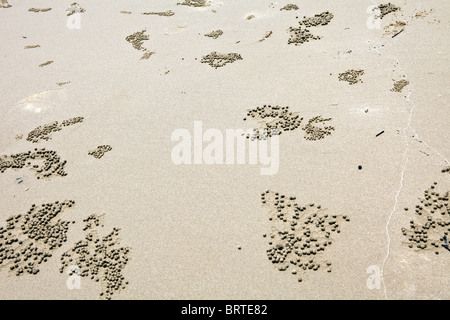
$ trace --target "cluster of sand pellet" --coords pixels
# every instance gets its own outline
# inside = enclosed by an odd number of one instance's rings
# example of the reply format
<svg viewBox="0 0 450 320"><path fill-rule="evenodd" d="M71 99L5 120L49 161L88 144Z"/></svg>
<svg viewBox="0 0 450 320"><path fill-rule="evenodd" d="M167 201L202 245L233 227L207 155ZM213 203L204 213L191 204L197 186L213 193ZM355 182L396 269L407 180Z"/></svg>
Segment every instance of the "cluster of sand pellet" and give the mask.
<svg viewBox="0 0 450 320"><path fill-rule="evenodd" d="M357 70L351 69L353 70L347 70L346 72L340 73L339 73L338 77L339 81L345 81L349 83L351 85L364 82L360 79L361 76L365 74L364 70Z"/></svg>
<svg viewBox="0 0 450 320"><path fill-rule="evenodd" d="M424 192L424 199L420 199L420 204L415 206L415 219L410 221L409 229L402 228L402 233L407 239L407 245L411 248L415 248L415 250L433 250L437 255L441 251L445 250L444 245L444 237L448 238L450 229L450 218L449 191L442 193L436 192L436 181L432 186ZM405 212L410 209L405 208Z"/></svg>
<svg viewBox="0 0 450 320"><path fill-rule="evenodd" d="M318 14L312 17L304 17L303 20L299 21L299 28L290 27L288 31L290 32L290 37L288 40L288 44L294 44L297 46L302 44L311 40L320 40L321 37L313 35L308 28L310 27L325 26L331 21L334 15L327 11L322 13Z"/></svg>
<svg viewBox="0 0 450 320"><path fill-rule="evenodd" d="M1 0L0 4L0 8L10 8L11 6L8 2L7 0Z"/></svg>
<svg viewBox="0 0 450 320"><path fill-rule="evenodd" d="M286 11L295 10L299 10L299 7L297 5L293 4L288 4L283 7L279 9L281 10L279 11L288 10Z"/></svg>
<svg viewBox="0 0 450 320"><path fill-rule="evenodd" d="M65 127L79 123L83 122L84 117L75 117L64 121L60 125L58 121L47 124L38 127L29 132L26 140L37 144L40 140L44 140L48 141L51 137L51 133L55 132L60 131Z"/></svg>
<svg viewBox="0 0 450 320"><path fill-rule="evenodd" d="M246 137L252 140L256 139L260 140L264 140L274 135L279 135L283 132L297 129L301 125L302 117L301 119L298 113L289 111L289 106L282 107L278 106L265 105L263 106L247 110L247 116L259 122L260 126L261 127L253 129L253 134L247 134ZM246 121L247 117L242 120Z"/></svg>
<svg viewBox="0 0 450 320"><path fill-rule="evenodd" d="M268 190L261 194L262 206L269 209L269 219L272 224L268 243L270 248L266 250L268 259L277 267L279 271L286 271L290 266L292 275L298 275L299 283L304 279L301 277L309 271L316 271L321 268L331 272L331 262L324 260L323 255L324 251L333 244L332 233L340 233L340 223L351 220L346 216L328 214L327 209L323 209L320 205L310 204L303 206L297 205L295 197L287 197L276 192Z"/></svg>
<svg viewBox="0 0 450 320"><path fill-rule="evenodd" d="M76 13L84 13L86 10L83 8L77 3L72 3L66 11L67 16L70 16Z"/></svg>
<svg viewBox="0 0 450 320"><path fill-rule="evenodd" d="M305 27L309 27L324 26L330 23L334 16L333 14L327 11L319 14L317 14L312 17L308 17L304 16L303 20L299 21L299 24L305 26Z"/></svg>
<svg viewBox="0 0 450 320"><path fill-rule="evenodd" d="M146 30L144 28L144 30L136 32L130 35L125 38L128 42L132 44L133 48L140 51L144 51L144 53L142 57L141 56L141 60L147 59L151 58L149 57L155 53L156 52L150 51L146 48L142 46L144 42L145 41L149 40L149 36L145 34Z"/></svg>
<svg viewBox="0 0 450 320"><path fill-rule="evenodd" d="M194 7L204 7L209 6L209 2L206 0L186 0L182 3L177 3L177 5L184 5Z"/></svg>
<svg viewBox="0 0 450 320"><path fill-rule="evenodd" d="M11 156L4 155L0 156L0 173L4 173L8 169L21 169L27 167L36 172L37 179L45 178L49 178L54 175L61 176L66 176L67 174L64 170L67 161L62 161L55 151L48 151L44 148L40 149L34 149L34 152L30 151L22 153L10 155ZM41 166L32 164L36 161L42 161Z"/></svg>
<svg viewBox="0 0 450 320"><path fill-rule="evenodd" d="M145 12L141 14L146 15L153 15L164 16L169 17L174 15L175 13L173 11L169 10L168 11L162 12Z"/></svg>
<svg viewBox="0 0 450 320"><path fill-rule="evenodd" d="M97 159L98 159L102 158L105 154L106 153L112 150L112 147L109 145L101 145L103 146L98 146L97 149L89 152L88 155L91 155Z"/></svg>
<svg viewBox="0 0 450 320"><path fill-rule="evenodd" d="M318 116L311 118L306 125L301 129L305 131L305 134L304 139L314 141L323 139L327 136L332 134L331 133L336 129L332 126L317 126L317 124L322 123L324 123L333 120L330 118L322 118L322 116Z"/></svg>
<svg viewBox="0 0 450 320"><path fill-rule="evenodd" d="M275 135L279 135L283 132L290 131L300 128L305 132L304 138L307 140L320 140L331 134L336 129L331 126L318 126L317 124L327 122L333 120L330 118L322 118L322 116L316 116L308 120L307 124L302 127L301 126L303 119L298 112L291 112L288 106L283 107L277 106L265 105L263 106L247 110L247 116L242 120L247 121L247 117L250 117L254 120L258 121L259 127L253 129L252 133L246 134L246 138L253 139L264 140Z"/></svg>
<svg viewBox="0 0 450 320"><path fill-rule="evenodd" d="M95 227L99 227L101 223L102 224L104 216L102 214L101 216L94 214L93 214L84 219L83 220L83 221L85 224L83 231L94 229ZM102 228L103 226L103 225L101 226Z"/></svg>
<svg viewBox="0 0 450 320"><path fill-rule="evenodd" d="M39 65L39 67L43 67L51 64L55 61L52 60L48 60L50 61L47 61Z"/></svg>
<svg viewBox="0 0 450 320"><path fill-rule="evenodd" d="M38 13L41 12L47 12L53 9L51 8L31 8L27 11L32 12Z"/></svg>
<svg viewBox="0 0 450 320"><path fill-rule="evenodd" d="M207 55L202 57L201 62L202 63L206 63L213 67L217 69L217 68L222 67L229 63L232 63L238 60L243 60L240 54L236 53L221 54L216 52L211 52L211 53Z"/></svg>
<svg viewBox="0 0 450 320"><path fill-rule="evenodd" d="M402 79L403 80L396 81L394 84L394 86L391 90L391 91L396 92L401 92L403 88L409 84L409 81Z"/></svg>
<svg viewBox="0 0 450 320"><path fill-rule="evenodd" d="M59 219L59 215L67 208L71 207L76 203L70 200L69 201L50 203L37 206L33 204L26 214L13 216L7 219L5 227L0 227L0 268L9 267L10 272L14 272L16 276L20 276L24 274L29 274L36 275L39 271L39 265L46 262L52 255L55 250L62 246L67 240L67 233L70 222Z"/></svg>
<svg viewBox="0 0 450 320"><path fill-rule="evenodd" d="M65 85L70 84L70 80L69 82L58 82L57 85L61 87Z"/></svg>
<svg viewBox="0 0 450 320"><path fill-rule="evenodd" d="M217 30L213 31L204 35L207 37L210 37L214 39L217 39L219 36L223 35L223 31L221 30Z"/></svg>
<svg viewBox="0 0 450 320"><path fill-rule="evenodd" d="M27 45L29 46L25 46L24 49L29 49L38 48L41 46L39 45Z"/></svg>
<svg viewBox="0 0 450 320"><path fill-rule="evenodd" d="M125 288L128 283L122 273L129 260L128 255L130 251L130 247L120 247L120 242L118 238L119 233L119 229L115 228L110 234L100 238L96 230L88 233L83 240L76 242L71 249L62 254L60 272L63 273L66 268L70 268L71 274L76 274L82 277L88 278L101 284L101 290L100 297L110 300L113 294ZM72 266L76 267L75 271Z"/></svg>
<svg viewBox="0 0 450 320"><path fill-rule="evenodd" d="M145 34L146 32L145 28L144 30L140 31L138 31L126 37L125 40L132 44L133 48L134 48L141 51L146 49L142 47L142 46L144 42L145 41L149 40L149 36Z"/></svg>
<svg viewBox="0 0 450 320"><path fill-rule="evenodd" d="M383 4L379 5L376 9L375 7L374 10L378 9L380 11L380 15L379 18L381 19L388 14L400 10L400 7L398 7L390 3L386 3L388 4Z"/></svg>
<svg viewBox="0 0 450 320"><path fill-rule="evenodd" d="M443 173L450 173L450 166L446 167L440 171Z"/></svg>

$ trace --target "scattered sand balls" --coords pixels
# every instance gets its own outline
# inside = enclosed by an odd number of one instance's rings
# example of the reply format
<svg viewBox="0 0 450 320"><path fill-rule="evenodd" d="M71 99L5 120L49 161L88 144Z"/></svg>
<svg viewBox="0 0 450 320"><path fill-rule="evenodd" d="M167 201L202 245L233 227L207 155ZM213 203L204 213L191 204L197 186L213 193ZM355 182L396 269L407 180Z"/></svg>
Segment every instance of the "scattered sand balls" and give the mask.
<svg viewBox="0 0 450 320"><path fill-rule="evenodd" d="M84 219L83 220L83 221L85 224L83 231L94 229L95 227L99 227L102 223L104 218L104 215L99 216L95 214L93 214ZM103 228L103 225L102 226Z"/></svg>
<svg viewBox="0 0 450 320"><path fill-rule="evenodd" d="M47 61L39 65L39 67L43 67L51 64L55 61L48 60L50 61Z"/></svg>
<svg viewBox="0 0 450 320"><path fill-rule="evenodd" d="M213 67L217 69L217 68L222 67L229 63L232 63L238 60L243 60L240 54L236 53L221 54L216 52L211 52L211 53L207 55L202 57L201 62L202 63L206 63Z"/></svg>
<svg viewBox="0 0 450 320"><path fill-rule="evenodd" d="M204 35L207 37L210 37L214 39L217 39L219 36L223 35L223 31L221 30L217 30L213 31Z"/></svg>
<svg viewBox="0 0 450 320"><path fill-rule="evenodd" d="M268 259L277 267L279 271L286 271L289 267L292 269L291 274L299 276L298 281L301 282L305 274L310 271L316 271L320 269L325 269L331 273L331 262L324 260L322 255L326 248L333 244L332 233L340 233L340 224L351 220L346 216L327 214L327 209L323 209L320 205L310 204L303 206L297 205L295 197L288 197L272 191L268 190L261 194L262 206L269 209L269 219L272 224L271 231L268 241L269 247L266 251Z"/></svg>
<svg viewBox="0 0 450 320"><path fill-rule="evenodd" d="M250 117L259 122L260 126L261 127L253 129L253 134L247 134L247 138L262 140L264 140L274 135L279 135L283 132L297 129L300 125L303 119L295 112L290 112L288 106L284 107L267 105L263 106L247 110L247 117ZM244 117L244 121L248 120Z"/></svg>
<svg viewBox="0 0 450 320"><path fill-rule="evenodd" d="M27 11L36 13L43 12L47 12L53 9L51 8L31 8Z"/></svg>
<svg viewBox="0 0 450 320"><path fill-rule="evenodd" d="M403 88L409 84L409 81L403 79L401 80L397 81L394 83L394 87L389 91L397 92L401 92Z"/></svg>
<svg viewBox="0 0 450 320"><path fill-rule="evenodd" d="M400 7L398 7L390 3L386 4L382 4L375 8L373 9L376 10L376 9L380 10L380 14L379 18L381 19L388 14L400 10Z"/></svg>
<svg viewBox="0 0 450 320"><path fill-rule="evenodd" d="M296 28L290 27L289 30L290 34L290 38L288 40L288 44L294 44L297 46L302 44L311 40L320 40L321 38L320 36L316 36L311 33L308 29L303 29L302 27L298 28Z"/></svg>
<svg viewBox="0 0 450 320"><path fill-rule="evenodd" d="M325 26L333 19L334 15L327 11L316 15L312 17L308 17L304 16L303 20L299 21L300 28L294 28L292 27L287 30L290 32L290 37L288 40L288 44L294 44L297 46L302 44L311 40L320 40L321 37L313 35L308 28L310 27Z"/></svg>
<svg viewBox="0 0 450 320"><path fill-rule="evenodd" d="M259 127L254 129L252 133L245 136L252 140L264 140L275 135L279 135L283 132L292 131L300 127L303 119L298 112L291 112L288 106L284 107L267 105L247 110L247 116L243 120L246 121L248 116L259 122ZM316 124L333 120L330 118L325 119L320 116L317 116L310 119L306 125L301 128L306 132L304 139L309 140L320 140L331 134L335 129L334 127L330 126L319 127Z"/></svg>
<svg viewBox="0 0 450 320"><path fill-rule="evenodd" d="M55 132L60 131L65 127L79 123L83 122L84 117L75 117L64 121L60 124L56 121L51 123L40 126L36 128L29 132L26 140L37 144L40 140L44 140L48 141L51 137L51 133Z"/></svg>
<svg viewBox="0 0 450 320"><path fill-rule="evenodd" d="M295 10L299 10L299 7L297 5L293 4L288 4L283 7L279 9L281 10L279 11L287 10L285 11Z"/></svg>
<svg viewBox="0 0 450 320"><path fill-rule="evenodd" d="M448 166L446 167L440 171L443 173L450 173L450 166Z"/></svg>
<svg viewBox="0 0 450 320"><path fill-rule="evenodd" d="M184 5L192 7L204 7L209 6L209 2L206 0L186 0L182 3L177 3L177 5Z"/></svg>
<svg viewBox="0 0 450 320"><path fill-rule="evenodd" d="M46 262L52 256L52 252L62 246L67 240L67 233L70 222L59 219L56 217L66 209L71 207L76 203L70 200L69 201L50 203L37 206L33 204L26 214L13 216L6 220L7 225L4 227L0 227L0 268L9 267L10 272L14 272L17 277L26 274L36 275L39 271L39 265Z"/></svg>
<svg viewBox="0 0 450 320"><path fill-rule="evenodd" d="M89 152L88 155L91 155L97 159L98 159L102 158L105 154L106 153L112 150L112 147L109 145L101 145L103 146L98 146L97 149Z"/></svg>
<svg viewBox="0 0 450 320"><path fill-rule="evenodd" d="M8 2L7 0L1 0L0 4L0 8L10 8L11 6Z"/></svg>
<svg viewBox="0 0 450 320"><path fill-rule="evenodd" d="M360 79L361 76L365 74L364 70L357 70L351 69L353 70L347 70L346 72L340 73L339 73L338 77L339 81L345 81L349 83L351 85L356 84L360 82L360 83L364 82Z"/></svg>
<svg viewBox="0 0 450 320"><path fill-rule="evenodd" d="M299 24L308 27L324 26L327 25L334 18L333 14L327 11L316 15L312 17L308 17L304 16L303 20L299 21Z"/></svg>
<svg viewBox="0 0 450 320"><path fill-rule="evenodd" d="M155 15L169 17L174 15L175 13L173 11L169 10L168 11L162 12L146 12L141 14L144 15Z"/></svg>
<svg viewBox="0 0 450 320"><path fill-rule="evenodd" d="M446 250L444 246L444 237L449 239L450 220L449 191L441 194L435 191L437 183L435 182L431 187L424 192L424 199L420 199L420 204L415 206L415 220L411 220L409 228L410 229L402 228L402 233L407 239L406 245L410 248L415 248L415 250L430 250L437 254Z"/></svg>
<svg viewBox="0 0 450 320"><path fill-rule="evenodd" d="M84 13L86 10L83 8L77 3L72 3L66 11L67 16L70 16L76 13Z"/></svg>
<svg viewBox="0 0 450 320"><path fill-rule="evenodd" d="M110 300L113 294L126 288L127 283L122 273L129 260L128 256L131 249L128 247L120 247L120 242L118 238L120 229L114 228L110 234L100 238L96 231L89 232L85 237L85 239L77 242L71 249L62 254L60 272L63 273L65 268L71 268L76 265L77 270L73 270L71 274L75 273L82 277L89 278L101 284L100 298Z"/></svg>
<svg viewBox="0 0 450 320"><path fill-rule="evenodd" d="M0 156L0 173L4 173L8 169L20 169L27 167L36 172L37 179L45 178L49 178L55 175L62 176L66 176L67 174L64 170L67 161L62 161L55 151L48 151L44 148L40 149L34 149L34 152L30 151L22 153L10 155L11 156L4 155ZM43 160L41 166L33 164L38 160Z"/></svg>
<svg viewBox="0 0 450 320"><path fill-rule="evenodd" d="M332 126L326 126L320 127L316 124L323 123L333 120L330 118L322 118L321 116L317 116L312 118L311 118L306 125L301 129L305 131L305 139L314 141L323 139L327 136L332 134L331 133L336 129Z"/></svg>
<svg viewBox="0 0 450 320"><path fill-rule="evenodd" d="M60 82L56 84L61 87L65 85L70 84L70 80L69 82Z"/></svg>

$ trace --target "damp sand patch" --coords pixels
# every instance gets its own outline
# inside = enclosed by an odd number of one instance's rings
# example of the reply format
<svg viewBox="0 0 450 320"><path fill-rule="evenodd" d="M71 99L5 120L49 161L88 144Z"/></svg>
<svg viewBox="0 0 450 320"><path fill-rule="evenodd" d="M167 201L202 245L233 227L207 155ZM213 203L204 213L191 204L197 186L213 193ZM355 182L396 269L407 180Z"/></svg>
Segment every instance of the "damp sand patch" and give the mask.
<svg viewBox="0 0 450 320"><path fill-rule="evenodd" d="M24 49L31 49L38 48L41 46L39 45L27 45L29 46L25 46Z"/></svg>
<svg viewBox="0 0 450 320"><path fill-rule="evenodd" d="M332 272L332 263L324 258L324 252L333 245L334 241L332 236L340 233L343 224L350 221L349 216L328 213L328 210L319 205L312 203L304 205L299 205L296 201L296 197L290 197L268 190L261 194L261 198L262 206L269 210L269 220L271 224L271 229L269 235L265 234L262 236L268 240L268 248L266 252L267 257L277 270L284 272L289 270L292 275L296 276L298 282L302 282L309 272L313 272L323 270L329 273Z"/></svg>
<svg viewBox="0 0 450 320"><path fill-rule="evenodd" d="M213 67L217 69L217 68L222 67L229 63L234 63L234 62L239 60L243 60L243 59L240 54L236 53L233 53L223 54L215 52L211 52L211 53L207 55L202 57L201 62L202 63L206 63Z"/></svg>
<svg viewBox="0 0 450 320"><path fill-rule="evenodd" d="M130 11L125 11L123 10L119 12L122 14L132 14L132 12Z"/></svg>

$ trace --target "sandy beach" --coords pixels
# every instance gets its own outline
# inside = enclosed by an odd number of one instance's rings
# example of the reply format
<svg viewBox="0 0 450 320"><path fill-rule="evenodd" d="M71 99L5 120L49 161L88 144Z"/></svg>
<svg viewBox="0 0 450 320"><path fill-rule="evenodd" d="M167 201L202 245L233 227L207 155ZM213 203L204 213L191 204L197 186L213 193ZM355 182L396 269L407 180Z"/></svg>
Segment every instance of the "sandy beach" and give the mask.
<svg viewBox="0 0 450 320"><path fill-rule="evenodd" d="M0 0L0 71L0 299L449 299L450 185L450 66L450 2L434 0L344 1L308 0L283 2L239 0L108 1ZM232 132L238 140L231 146Z"/></svg>

